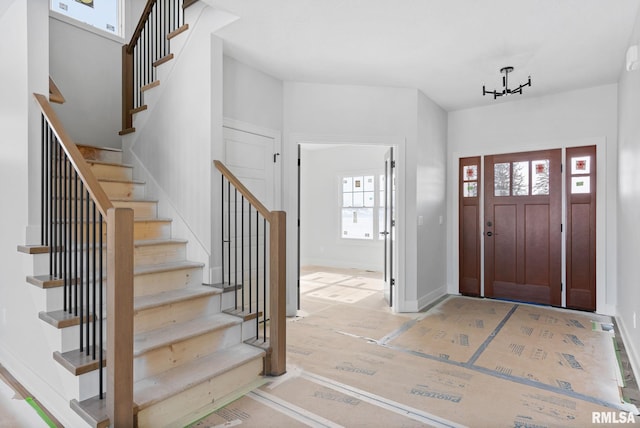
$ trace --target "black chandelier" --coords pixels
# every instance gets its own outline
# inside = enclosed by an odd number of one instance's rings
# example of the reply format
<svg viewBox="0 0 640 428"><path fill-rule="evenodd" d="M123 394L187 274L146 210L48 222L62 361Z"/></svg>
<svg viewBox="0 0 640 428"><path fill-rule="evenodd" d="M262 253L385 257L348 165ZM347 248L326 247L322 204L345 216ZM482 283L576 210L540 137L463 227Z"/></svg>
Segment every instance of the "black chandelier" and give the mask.
<svg viewBox="0 0 640 428"><path fill-rule="evenodd" d="M514 67L508 66L500 69L500 72L504 74L503 78L502 76L503 88L501 92L496 90L492 91L487 91L483 83L483 96L489 94L493 94L495 100L499 97L504 96L511 94L522 94L522 89L527 86L531 86L531 76L528 77L528 82L521 85L514 89L508 89L508 74L514 70Z"/></svg>

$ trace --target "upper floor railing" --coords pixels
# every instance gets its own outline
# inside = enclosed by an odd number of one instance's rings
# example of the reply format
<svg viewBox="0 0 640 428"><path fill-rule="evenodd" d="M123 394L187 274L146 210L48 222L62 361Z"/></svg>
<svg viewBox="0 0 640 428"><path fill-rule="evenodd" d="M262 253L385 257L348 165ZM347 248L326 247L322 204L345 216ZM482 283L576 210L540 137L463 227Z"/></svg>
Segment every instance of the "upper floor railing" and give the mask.
<svg viewBox="0 0 640 428"><path fill-rule="evenodd" d="M122 135L133 131L133 114L146 108L144 101L144 90L155 84L156 80L156 67L171 58L170 43L172 37L189 27L184 23L184 9L198 0L148 0L141 17L134 31L130 42L122 47Z"/></svg>

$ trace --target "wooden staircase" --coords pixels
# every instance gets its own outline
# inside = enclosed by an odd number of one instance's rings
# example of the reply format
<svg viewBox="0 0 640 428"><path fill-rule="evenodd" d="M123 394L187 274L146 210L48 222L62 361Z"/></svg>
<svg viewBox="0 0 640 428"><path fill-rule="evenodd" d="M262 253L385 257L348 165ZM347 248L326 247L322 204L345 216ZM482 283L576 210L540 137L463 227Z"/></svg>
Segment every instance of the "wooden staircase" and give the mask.
<svg viewBox="0 0 640 428"><path fill-rule="evenodd" d="M157 201L145 199L145 183L134 180L132 167L122 164L122 152L115 149L78 146L95 176L114 206L133 209L134 215L134 405L138 426L184 426L202 417L262 383L265 350L243 343L243 329L255 330L256 317L231 315L222 311L232 306L232 293L225 293L222 287L202 284L203 264L186 260L187 241L171 236L171 219L159 218L157 214ZM79 316L72 316L53 303L50 311L40 313L40 318L58 331L60 348L53 356L68 372L77 384L71 405L91 426L107 426L108 420L105 411L105 400L95 397L98 362L77 349ZM47 300L54 301L62 285L59 280L46 277L29 277L28 282L42 288L44 293L53 293Z"/></svg>

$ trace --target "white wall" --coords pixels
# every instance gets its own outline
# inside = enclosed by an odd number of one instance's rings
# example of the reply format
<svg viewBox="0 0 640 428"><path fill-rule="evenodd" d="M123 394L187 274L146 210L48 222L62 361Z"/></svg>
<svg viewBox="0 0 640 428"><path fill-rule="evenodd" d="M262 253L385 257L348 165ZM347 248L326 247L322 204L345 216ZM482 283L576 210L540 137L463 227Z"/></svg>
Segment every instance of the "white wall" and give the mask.
<svg viewBox="0 0 640 428"><path fill-rule="evenodd" d="M417 180L416 197L418 222L417 231L417 285L418 307L422 308L447 292L446 281L446 225L452 221L446 221L446 199L448 192L446 181L447 161L447 113L422 93L418 92Z"/></svg>
<svg viewBox="0 0 640 428"><path fill-rule="evenodd" d="M638 118L640 114L640 71L627 72L623 71L620 77L618 92L619 126L618 175L618 199L617 203L618 213L618 279L617 320L624 333L625 345L632 361L637 378L640 374L640 286L638 282L640 277L640 265L638 261L638 242L640 242L640 228L637 221L640 210L640 176L637 171L640 160L640 122ZM640 39L640 14L637 19L629 45L638 44ZM634 327L634 315L636 320Z"/></svg>
<svg viewBox="0 0 640 428"><path fill-rule="evenodd" d="M273 77L246 65L228 56L224 56L223 71L223 105L224 117L233 119L253 125L278 131L282 131L283 113L283 82Z"/></svg>
<svg viewBox="0 0 640 428"><path fill-rule="evenodd" d="M61 105L54 104L54 108L70 136L78 143L118 148L122 145L118 133L121 129L121 74L122 43L51 17L49 23L50 75L66 99L66 103Z"/></svg>
<svg viewBox="0 0 640 428"><path fill-rule="evenodd" d="M295 225L297 206L297 143L341 143L390 146L397 146L398 184L398 237L405 244L398 248L399 261L397 283L402 284L397 288L396 311L411 311L418 310L416 252L416 174L417 90L397 88L318 84L286 82L284 86L283 176L284 206L288 214L287 229L287 278L288 290L287 311L289 315L295 314L297 273L296 268L297 229Z"/></svg>
<svg viewBox="0 0 640 428"><path fill-rule="evenodd" d="M34 92L47 94L48 86L48 3L44 0L21 1L17 0L3 4L0 16L0 51L7 66L0 67L0 91L2 98L0 105L0 127L3 133L0 145L0 193L12 208L2 210L0 217L0 256L2 275L0 290L0 363L66 426L86 426L70 408L68 398L61 396L58 389L61 383L60 370L64 370L53 358L46 331L49 327L38 318L38 312L45 309L41 304L43 291L26 283L25 276L34 274L33 257L16 252L17 245L35 242L28 235L38 235L35 220L39 221L39 193L29 189L37 189L39 180L40 110L33 97Z"/></svg>
<svg viewBox="0 0 640 428"><path fill-rule="evenodd" d="M384 157L388 148L384 146L352 146L344 145L334 146L302 145L301 155L301 264L375 270L381 272L384 268L384 241L379 239L367 240L345 239L341 237L341 224L342 176L373 175L377 177L384 173Z"/></svg>
<svg viewBox="0 0 640 428"><path fill-rule="evenodd" d="M447 188L452 189L447 196L448 217L447 238L448 269L447 278L449 293L458 293L457 263L458 259L457 184L458 158L469 156L593 144L598 144L597 249L597 312L613 314L615 310L617 278L616 269L617 247L616 227L617 147L617 84L613 84L530 99L524 96L513 102L499 102L489 106L450 112L448 127L448 175Z"/></svg>

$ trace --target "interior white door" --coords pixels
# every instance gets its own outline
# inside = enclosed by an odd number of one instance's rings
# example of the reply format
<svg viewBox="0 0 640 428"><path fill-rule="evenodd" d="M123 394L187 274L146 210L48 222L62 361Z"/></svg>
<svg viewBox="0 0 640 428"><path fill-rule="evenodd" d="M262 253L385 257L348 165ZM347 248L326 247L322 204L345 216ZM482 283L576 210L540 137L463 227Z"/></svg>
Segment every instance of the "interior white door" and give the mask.
<svg viewBox="0 0 640 428"><path fill-rule="evenodd" d="M269 137L226 127L225 126L223 135L224 141L225 164L231 171L248 189L256 197L270 210L275 210L274 190L275 184L274 168L276 157L274 139Z"/></svg>

